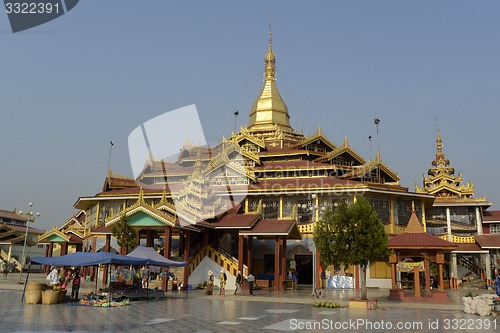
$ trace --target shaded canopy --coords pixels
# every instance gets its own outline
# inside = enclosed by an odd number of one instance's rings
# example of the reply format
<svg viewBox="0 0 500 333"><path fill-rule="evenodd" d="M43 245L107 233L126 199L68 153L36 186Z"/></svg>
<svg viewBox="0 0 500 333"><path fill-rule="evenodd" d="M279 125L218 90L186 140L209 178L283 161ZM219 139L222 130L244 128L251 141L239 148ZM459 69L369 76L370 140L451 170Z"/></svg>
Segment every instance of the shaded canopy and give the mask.
<svg viewBox="0 0 500 333"><path fill-rule="evenodd" d="M57 257L31 257L31 263L59 266L92 266L102 264L115 264L141 266L149 264L153 264L148 259L126 256L105 252L78 252ZM166 266L159 263L155 263L161 266Z"/></svg>
<svg viewBox="0 0 500 333"><path fill-rule="evenodd" d="M189 264L186 262L179 262L168 259L164 257L158 253L151 247L145 247L140 245L130 253L127 256L138 258L148 259L148 265L166 266L179 267L183 266L187 266ZM151 262L161 263L161 265L155 264Z"/></svg>

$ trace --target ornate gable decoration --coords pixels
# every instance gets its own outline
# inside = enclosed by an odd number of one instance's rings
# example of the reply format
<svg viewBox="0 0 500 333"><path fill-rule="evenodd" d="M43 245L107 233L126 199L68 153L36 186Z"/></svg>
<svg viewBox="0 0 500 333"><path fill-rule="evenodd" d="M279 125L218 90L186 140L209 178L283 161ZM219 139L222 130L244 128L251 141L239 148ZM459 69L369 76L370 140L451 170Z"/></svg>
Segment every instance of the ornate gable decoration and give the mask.
<svg viewBox="0 0 500 333"><path fill-rule="evenodd" d="M325 151L320 151L323 153L328 153L336 150L337 148L327 137L323 135L320 126L316 133L312 135L305 137L302 141L292 147L297 148L306 148L304 149L310 148L314 149L323 148L320 146L326 146Z"/></svg>
<svg viewBox="0 0 500 333"><path fill-rule="evenodd" d="M326 155L315 160L315 162L323 162L330 161L344 154L347 154L350 158L358 163L358 165L362 165L366 163L364 159L353 149L351 147L348 141L347 137L345 137L342 145L336 149L332 151L327 153Z"/></svg>
<svg viewBox="0 0 500 333"><path fill-rule="evenodd" d="M38 237L38 241L39 243L44 242L69 242L70 238L72 238L68 235L59 230L55 225L52 229L46 232Z"/></svg>
<svg viewBox="0 0 500 333"><path fill-rule="evenodd" d="M104 225L107 227L109 227L116 223L124 216L131 216L138 212L142 212L166 224L166 225L175 226L176 216L146 203L144 199L144 193L141 187L139 194L138 200L131 206L111 216L106 219ZM166 205L168 203L162 203L162 205Z"/></svg>

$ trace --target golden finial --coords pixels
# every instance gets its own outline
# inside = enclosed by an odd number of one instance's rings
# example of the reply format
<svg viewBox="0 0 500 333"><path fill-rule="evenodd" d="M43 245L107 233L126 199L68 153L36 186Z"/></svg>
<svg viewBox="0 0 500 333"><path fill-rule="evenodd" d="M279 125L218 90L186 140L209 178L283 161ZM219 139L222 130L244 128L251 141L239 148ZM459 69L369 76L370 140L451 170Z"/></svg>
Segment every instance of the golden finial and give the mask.
<svg viewBox="0 0 500 333"><path fill-rule="evenodd" d="M413 199L412 201L412 212L416 211L415 210L415 205Z"/></svg>
<svg viewBox="0 0 500 333"><path fill-rule="evenodd" d="M344 138L343 146L346 147L350 146L349 145L348 139L346 135Z"/></svg>
<svg viewBox="0 0 500 333"><path fill-rule="evenodd" d="M265 61L265 79L268 80L275 80L275 56L272 49L272 32L271 21L269 24L269 35L270 37L268 50L266 54Z"/></svg>
<svg viewBox="0 0 500 333"><path fill-rule="evenodd" d="M320 125L318 125L317 135L318 133L318 135L322 135L322 133Z"/></svg>
<svg viewBox="0 0 500 333"><path fill-rule="evenodd" d="M138 203L140 204L144 203L144 197L143 197L144 195L142 186L141 185L138 199Z"/></svg>
<svg viewBox="0 0 500 333"><path fill-rule="evenodd" d="M270 18L269 25L269 32L270 40L270 44L272 44L272 18Z"/></svg>

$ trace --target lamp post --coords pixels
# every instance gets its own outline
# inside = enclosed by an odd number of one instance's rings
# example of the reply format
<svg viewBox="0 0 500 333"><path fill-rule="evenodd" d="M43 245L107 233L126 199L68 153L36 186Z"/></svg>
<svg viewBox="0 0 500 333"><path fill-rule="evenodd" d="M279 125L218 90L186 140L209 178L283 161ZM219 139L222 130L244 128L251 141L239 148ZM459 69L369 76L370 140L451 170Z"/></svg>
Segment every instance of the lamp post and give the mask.
<svg viewBox="0 0 500 333"><path fill-rule="evenodd" d="M34 220L35 216L35 214L30 210L33 205L32 201L29 204L29 208L25 213L25 215L27 219L26 223L25 236L24 241L22 258L21 263L19 280L18 283L20 284L24 283L22 281L22 275L26 261L26 251L28 232L28 223L30 222L30 218ZM40 216L40 212L36 212L36 217ZM23 215L23 211L19 211L19 215Z"/></svg>

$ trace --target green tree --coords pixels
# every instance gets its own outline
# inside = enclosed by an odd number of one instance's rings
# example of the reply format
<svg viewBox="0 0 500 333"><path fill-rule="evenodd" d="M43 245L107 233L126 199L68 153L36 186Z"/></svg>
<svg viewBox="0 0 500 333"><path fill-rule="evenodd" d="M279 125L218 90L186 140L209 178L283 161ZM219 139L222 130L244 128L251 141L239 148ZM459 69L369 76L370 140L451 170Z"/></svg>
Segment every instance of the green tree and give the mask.
<svg viewBox="0 0 500 333"><path fill-rule="evenodd" d="M113 225L112 230L112 236L116 238L117 242L120 247L120 254L126 254L132 249L136 247L138 243L135 231L133 227L128 224L129 218L124 214L117 223Z"/></svg>
<svg viewBox="0 0 500 333"><path fill-rule="evenodd" d="M375 261L383 258L389 255L387 247L388 237L381 222L369 201L362 197L352 204L344 202L340 202L334 211L330 208L326 210L322 219L314 226L314 241L320 255L320 259L327 264L356 265L360 265L362 273L362 282L361 299L367 300L366 283L366 268L370 261Z"/></svg>

